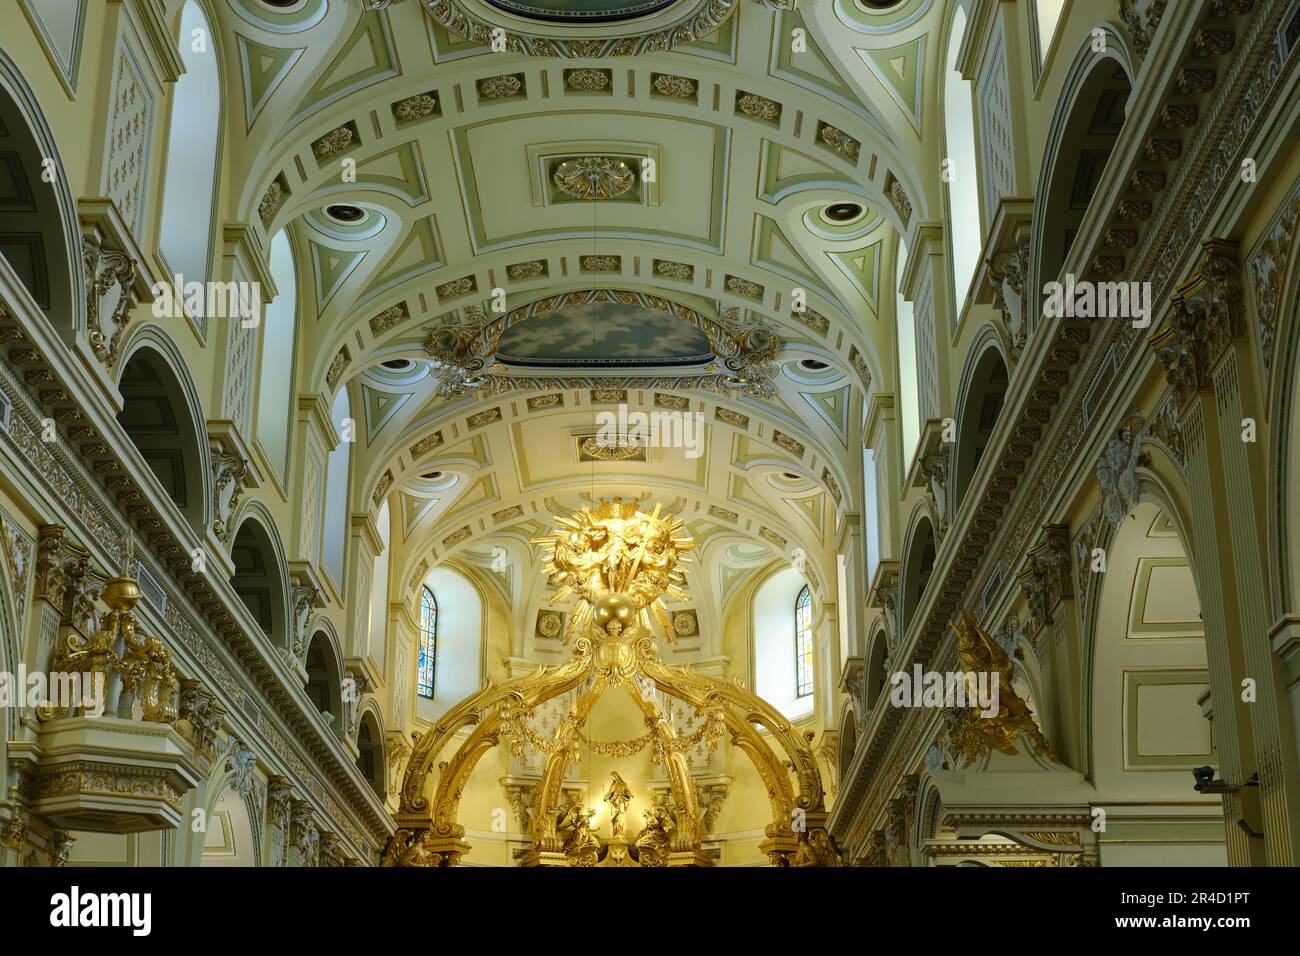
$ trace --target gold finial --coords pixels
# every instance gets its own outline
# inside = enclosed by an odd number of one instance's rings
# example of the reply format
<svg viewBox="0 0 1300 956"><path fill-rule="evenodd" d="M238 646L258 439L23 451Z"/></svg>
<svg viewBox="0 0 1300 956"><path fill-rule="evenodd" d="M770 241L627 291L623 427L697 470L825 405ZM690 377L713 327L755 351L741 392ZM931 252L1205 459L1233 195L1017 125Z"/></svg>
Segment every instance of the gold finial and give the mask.
<svg viewBox="0 0 1300 956"><path fill-rule="evenodd" d="M142 596L135 573L135 560L134 537L132 529L128 526L123 543L123 559L119 574L109 579L101 593L101 599L113 610L119 612L130 612L139 601Z"/></svg>

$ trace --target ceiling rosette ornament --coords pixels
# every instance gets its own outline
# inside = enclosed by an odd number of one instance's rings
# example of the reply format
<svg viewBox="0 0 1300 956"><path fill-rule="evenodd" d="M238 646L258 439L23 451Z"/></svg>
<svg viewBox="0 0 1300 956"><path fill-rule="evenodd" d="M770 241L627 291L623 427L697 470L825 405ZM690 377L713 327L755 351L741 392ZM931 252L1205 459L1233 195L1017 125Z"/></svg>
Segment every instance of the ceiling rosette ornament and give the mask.
<svg viewBox="0 0 1300 956"><path fill-rule="evenodd" d="M434 20L456 36L498 51L534 56L561 58L595 58L636 55L667 50L693 42L719 28L733 13L742 0L679 0L662 4L608 4L606 9L577 12L559 4L536 1L491 3L474 0L425 0L425 9ZM619 25L638 21L644 26L640 32L622 32ZM531 19L536 25L521 30L520 23Z"/></svg>
<svg viewBox="0 0 1300 956"><path fill-rule="evenodd" d="M586 156L566 160L557 166L552 177L557 188L570 197L581 200L601 200L614 199L627 193L636 182L636 177L626 162L617 158L596 156Z"/></svg>

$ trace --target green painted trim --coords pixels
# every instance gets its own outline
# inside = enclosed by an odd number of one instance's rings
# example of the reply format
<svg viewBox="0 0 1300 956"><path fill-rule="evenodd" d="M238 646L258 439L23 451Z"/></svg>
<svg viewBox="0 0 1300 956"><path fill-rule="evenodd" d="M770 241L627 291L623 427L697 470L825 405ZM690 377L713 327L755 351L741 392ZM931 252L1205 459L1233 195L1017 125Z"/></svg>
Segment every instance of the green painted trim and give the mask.
<svg viewBox="0 0 1300 956"><path fill-rule="evenodd" d="M1160 770L1187 769L1214 762L1216 752L1212 722L1210 751L1204 753L1168 755L1162 754L1139 754L1138 749L1138 690L1144 686L1181 684L1209 687L1209 671L1202 669L1165 670L1127 670L1123 671L1124 693L1124 744L1126 769L1153 769Z"/></svg>

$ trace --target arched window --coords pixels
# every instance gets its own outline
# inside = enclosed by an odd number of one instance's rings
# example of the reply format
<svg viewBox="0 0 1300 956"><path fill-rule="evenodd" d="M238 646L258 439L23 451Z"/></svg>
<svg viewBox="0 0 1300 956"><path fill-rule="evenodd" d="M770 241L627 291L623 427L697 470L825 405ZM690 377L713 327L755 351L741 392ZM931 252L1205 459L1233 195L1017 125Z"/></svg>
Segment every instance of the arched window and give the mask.
<svg viewBox="0 0 1300 956"><path fill-rule="evenodd" d="M900 392L902 453L905 473L909 467L920 438L920 398L916 346L916 332L913 305L903 294L903 281L909 249L900 236L896 257L896 291L895 300L898 362L898 387Z"/></svg>
<svg viewBox="0 0 1300 956"><path fill-rule="evenodd" d="M954 305L951 323L954 327L961 316L972 279L978 265L982 242L971 86L958 69L957 60L967 23L965 11L959 6L955 11L949 37L944 93L944 122L947 156L953 160L952 177L948 185L949 227Z"/></svg>
<svg viewBox="0 0 1300 956"><path fill-rule="evenodd" d="M797 691L797 698L809 697L813 692L813 651L811 597L809 588L805 585L797 596L795 604L795 667Z"/></svg>
<svg viewBox="0 0 1300 956"><path fill-rule="evenodd" d="M351 443L346 436L351 434L355 423L350 420L350 402L346 386L342 386L336 398L332 410L333 424L343 438L328 455L324 519L324 564L336 584L341 590L344 584L344 571L349 509L348 484Z"/></svg>
<svg viewBox="0 0 1300 956"><path fill-rule="evenodd" d="M436 600L431 590L427 586L421 588L420 611L420 637L418 661L417 691L419 696L429 699L434 698L434 683L436 659L437 622L438 609Z"/></svg>
<svg viewBox="0 0 1300 956"><path fill-rule="evenodd" d="M198 2L188 0L181 14L179 50L186 72L176 81L173 95L159 244L162 255L171 271L182 276L182 281L208 281L208 274L218 132L221 115L221 88L213 33Z"/></svg>
<svg viewBox="0 0 1300 956"><path fill-rule="evenodd" d="M380 553L373 558L370 599L370 624L366 652L380 668L386 668L386 636L389 606L390 552L391 522L389 504L386 499L375 516L381 547Z"/></svg>
<svg viewBox="0 0 1300 956"><path fill-rule="evenodd" d="M811 598L806 594L808 581L793 567L787 567L771 575L755 590L751 610L753 669L753 685L756 693L793 722L813 716L816 694L812 679L814 650L808 621L801 626L799 609L805 600L811 609ZM801 630L807 634L806 650L800 640Z"/></svg>
<svg viewBox="0 0 1300 956"><path fill-rule="evenodd" d="M296 312L296 267L288 232L282 228L271 241L269 266L278 294L265 310L257 412L257 438L280 479L286 478L288 437L293 408L291 403Z"/></svg>

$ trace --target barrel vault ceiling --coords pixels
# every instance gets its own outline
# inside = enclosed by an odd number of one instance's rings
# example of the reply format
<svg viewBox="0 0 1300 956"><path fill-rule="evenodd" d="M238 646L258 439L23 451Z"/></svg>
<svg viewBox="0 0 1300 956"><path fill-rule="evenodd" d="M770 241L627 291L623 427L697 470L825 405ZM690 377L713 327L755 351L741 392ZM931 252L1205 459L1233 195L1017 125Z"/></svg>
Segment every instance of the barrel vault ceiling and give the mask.
<svg viewBox="0 0 1300 956"><path fill-rule="evenodd" d="M310 0L279 9L257 0L227 0L220 10L228 115L223 160L248 187L226 218L253 223L265 240L288 227L298 269L300 392L327 394L346 386L357 425L353 511L372 510L389 494L397 532L420 560L485 560L495 541L519 549L558 512L597 494L640 497L678 510L694 534L740 565L804 549L820 582L828 583L838 515L862 508L852 483L862 409L873 390L892 391L894 336L877 318L881 295L893 296L893 234L911 217L931 219L921 161L933 95L938 4L912 0L882 12L849 0L806 3L807 11L769 9L754 0L732 0L719 26L670 51L582 58L498 52L448 31L420 0L398 0L373 11L359 0ZM621 395L581 387L513 391L491 397L439 395L440 370L423 347L429 328L491 312L496 293L511 310L560 293L597 289L656 296L715 320L723 310L774 331L782 341L771 397L658 387L634 375ZM579 447L593 433L596 410L688 408L704 420L702 455L679 448L649 448L644 461L594 462ZM556 187L556 164L583 155L620 158L635 172L652 160L655 173L612 200L575 197ZM834 203L858 203L863 213L847 223L829 221L822 211ZM342 223L325 211L340 204L360 210L360 220ZM793 310L795 289L805 290L807 312Z"/></svg>

